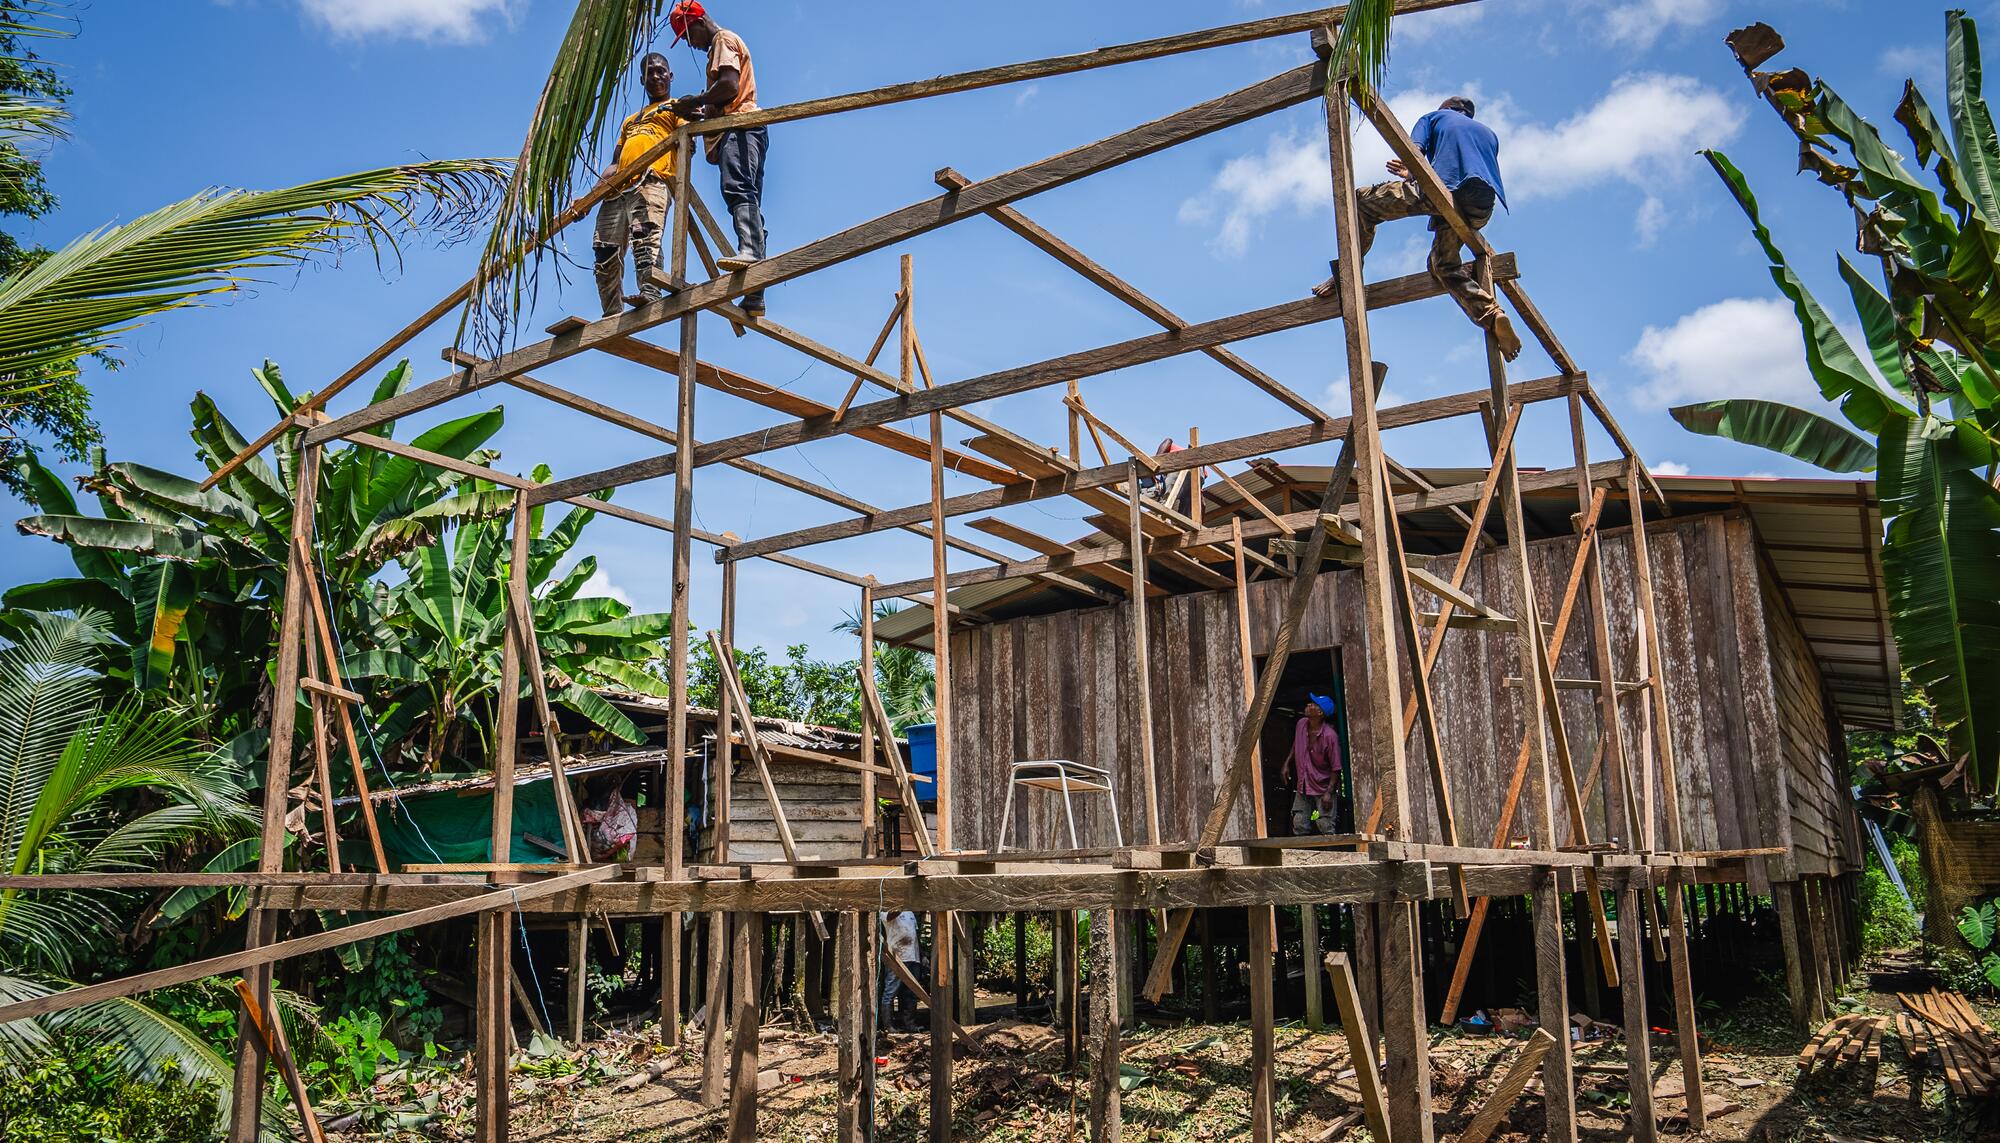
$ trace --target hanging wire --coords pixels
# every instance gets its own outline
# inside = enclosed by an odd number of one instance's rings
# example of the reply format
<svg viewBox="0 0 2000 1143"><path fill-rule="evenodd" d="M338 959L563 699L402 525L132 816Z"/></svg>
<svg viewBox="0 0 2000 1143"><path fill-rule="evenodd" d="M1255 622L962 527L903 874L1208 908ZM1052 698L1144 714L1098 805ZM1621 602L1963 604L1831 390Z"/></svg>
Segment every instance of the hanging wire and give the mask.
<svg viewBox="0 0 2000 1143"><path fill-rule="evenodd" d="M377 770L389 785L395 806L438 864L447 864L403 801L402 794L384 760L376 738L366 704L356 704L357 716ZM334 646L335 653L344 660L346 656L344 641L334 618L337 601L326 591L328 635ZM331 584L319 543L317 523L316 518L310 522L312 531L312 552L319 576L309 588L319 594L321 581ZM363 797L367 796L365 792L357 791Z"/></svg>
<svg viewBox="0 0 2000 1143"><path fill-rule="evenodd" d="M543 1028L553 1030L555 1026L550 1014L543 989L541 978L528 942L524 916L519 912L518 888L510 888L509 892L516 905L514 914L520 945L529 969L529 975L534 984L537 1004L541 1012ZM587 922L579 922L586 924L586 940L588 936Z"/></svg>

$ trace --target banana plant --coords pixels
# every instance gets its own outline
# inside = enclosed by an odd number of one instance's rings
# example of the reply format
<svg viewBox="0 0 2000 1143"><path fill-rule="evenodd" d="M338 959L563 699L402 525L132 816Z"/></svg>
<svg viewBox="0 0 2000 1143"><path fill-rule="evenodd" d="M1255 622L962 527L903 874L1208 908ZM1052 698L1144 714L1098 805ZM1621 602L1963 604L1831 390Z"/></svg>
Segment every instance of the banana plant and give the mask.
<svg viewBox="0 0 2000 1143"><path fill-rule="evenodd" d="M532 693L528 677L515 696L499 695L508 584L512 561L510 521L475 517L455 526L448 536L399 557L405 579L384 593L378 609L384 651L410 666L389 698L376 733L381 742L418 756L423 773L492 755L487 735L499 701L521 701ZM634 614L630 606L615 599L578 595L599 565L588 555L559 577L555 573L596 513L574 508L546 532L544 508L530 511L527 580L546 686L553 704L575 712L607 735L635 745L646 741L637 726L592 689L600 685L665 698L666 684L642 668L657 641L670 633L669 614ZM467 495L512 495L475 480ZM544 465L531 474L538 483L550 478Z"/></svg>
<svg viewBox="0 0 2000 1143"><path fill-rule="evenodd" d="M9 610L70 610L90 606L110 615L114 633L132 649L131 665L117 672L140 691L172 694L191 707L228 720L260 708L267 656L257 651L273 645L275 604L282 596L300 467L296 432L278 441L271 461L255 458L208 492L195 480L138 464L98 462L81 484L96 497L100 515L85 514L65 484L28 456L26 486L41 512L16 523L21 533L53 539L69 548L78 575L14 588L3 597ZM433 540L452 521L508 512L512 498L497 492L467 493L462 479L371 448L353 447L325 454L314 524L333 624L349 635L365 622L376 590L371 581L400 554ZM504 411L497 408L438 426L416 437L416 447L484 463L496 455L482 448L504 423ZM244 444L244 437L205 394L197 394L191 406L196 455L213 473ZM276 365L268 361L252 372L282 417L299 405ZM344 663L343 677L369 679L389 665L378 656L357 654ZM374 391L377 401L401 393L411 376L407 360L391 369ZM216 726L217 739L243 727ZM387 438L392 422L372 431Z"/></svg>
<svg viewBox="0 0 2000 1143"><path fill-rule="evenodd" d="M1672 415L1688 430L1755 445L1834 471L1874 471L1886 528L1882 556L1893 630L1905 673L1929 695L1972 790L1988 797L2000 792L2000 715L1978 697L2000 678L2000 351L2000 144L1983 94L1976 25L1959 11L1947 13L1947 134L1914 82L1907 82L1894 117L1909 138L1917 170L1825 82L1800 70L1758 71L1784 47L1778 34L1762 23L1734 32L1728 41L1755 87L1799 139L1800 167L1843 196L1857 224L1857 250L1878 262L1880 285L1844 256L1835 259L1867 345L1864 359L1805 285L1764 225L1746 179L1723 153L1705 153L1750 222L1777 286L1794 307L1811 376L1846 424L1815 411L1768 401L1722 400L1675 408Z"/></svg>

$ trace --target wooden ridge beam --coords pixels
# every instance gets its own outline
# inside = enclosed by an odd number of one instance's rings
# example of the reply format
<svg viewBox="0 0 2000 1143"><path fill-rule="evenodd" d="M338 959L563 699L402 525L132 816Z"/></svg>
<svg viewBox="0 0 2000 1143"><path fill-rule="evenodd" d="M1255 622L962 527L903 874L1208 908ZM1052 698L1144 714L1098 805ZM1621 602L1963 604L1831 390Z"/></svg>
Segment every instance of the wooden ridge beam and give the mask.
<svg viewBox="0 0 2000 1143"><path fill-rule="evenodd" d="M413 413L494 384L507 375L533 369L630 336L747 293L759 291L840 264L1034 194L1041 193L1177 145L1308 101L1319 95L1322 68L1310 64L1149 123L977 183L963 191L930 198L764 260L747 270L688 288L631 311L593 322L578 330L503 354L489 364L429 383L346 416L307 434L307 443L318 443Z"/></svg>
<svg viewBox="0 0 2000 1143"><path fill-rule="evenodd" d="M1087 570L1099 564L1128 560L1127 546L1115 543L1077 551L1073 556L1053 556L1016 562L994 568L968 569L948 576L948 584L953 587L1022 576L1045 570ZM1405 494L1396 498L1396 511L1402 514L1452 504L1475 503L1479 498L1481 485L1470 484L1441 489L1436 493ZM1569 468L1521 476L1520 483L1523 493L1573 488L1575 475ZM878 585L878 598L896 598L931 589L929 579ZM1245 539L1275 539L1285 535L1267 521L1246 521L1241 525ZM1179 543L1224 543L1231 537L1227 527L1205 528L1180 539ZM1622 460L1593 463L1589 474L1594 482L1615 479L1623 469ZM1279 518L1294 529L1309 527L1319 515L1316 509L1285 514ZM1178 543L1173 536L1152 541L1154 551L1169 550ZM1354 505L1343 510L1343 519L1355 516Z"/></svg>
<svg viewBox="0 0 2000 1143"><path fill-rule="evenodd" d="M1088 549L1054 540L1004 520L989 517L969 521L969 527L1029 549L1045 556L1073 556ZM1090 565L1087 573L1129 594L1136 588L1131 573L1125 569L1107 563ZM1156 585L1147 584L1145 591L1149 597L1163 597L1170 593ZM1003 566L1013 561L1002 561Z"/></svg>
<svg viewBox="0 0 2000 1143"><path fill-rule="evenodd" d="M1261 432L1162 455L1156 459L1165 474L1318 444L1342 440L1350 419L1342 416L1324 425L1303 425ZM1124 481L1122 463L1039 478L1020 484L946 498L945 515L953 516L1057 497L1074 495L1077 491L1114 486ZM845 521L733 544L718 556L719 561L746 559L760 554L855 537L929 518L928 503L890 510L866 521ZM1478 390L1382 409L1377 418L1382 429L1401 428L1480 412L1489 399L1488 391ZM1510 400L1524 404L1566 397L1575 381L1561 377L1519 382L1509 388ZM1398 503L1422 503L1429 494L1398 497Z"/></svg>
<svg viewBox="0 0 2000 1143"><path fill-rule="evenodd" d="M1185 33L1056 57L1004 65L811 100L690 124L688 129L701 134L787 122L1023 82L1311 31L1344 20L1348 5L1334 7ZM1458 6L1471 0L1396 0L1394 12L1401 14Z"/></svg>

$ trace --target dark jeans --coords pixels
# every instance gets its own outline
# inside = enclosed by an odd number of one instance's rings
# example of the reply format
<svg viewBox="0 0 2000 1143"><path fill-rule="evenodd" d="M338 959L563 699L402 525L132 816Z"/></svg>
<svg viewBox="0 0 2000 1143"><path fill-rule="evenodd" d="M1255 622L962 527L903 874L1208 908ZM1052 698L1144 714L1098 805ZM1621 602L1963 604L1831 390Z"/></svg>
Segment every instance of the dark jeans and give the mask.
<svg viewBox="0 0 2000 1143"><path fill-rule="evenodd" d="M765 158L768 147L768 131L764 126L746 130L734 130L723 133L719 147L719 162L722 199L732 218L740 252L758 259L765 257L765 222L762 210ZM760 292L744 296L744 304L750 306L761 303L764 295Z"/></svg>

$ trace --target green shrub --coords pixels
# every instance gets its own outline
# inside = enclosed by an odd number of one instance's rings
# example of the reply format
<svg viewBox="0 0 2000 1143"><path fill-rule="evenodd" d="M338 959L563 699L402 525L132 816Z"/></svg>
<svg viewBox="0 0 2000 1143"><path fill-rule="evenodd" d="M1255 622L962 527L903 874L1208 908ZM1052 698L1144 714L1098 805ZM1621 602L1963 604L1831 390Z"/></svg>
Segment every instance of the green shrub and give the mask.
<svg viewBox="0 0 2000 1143"><path fill-rule="evenodd" d="M1003 981L1012 982L1015 971L1015 933L1011 918L1003 918L984 927L976 952L976 971L978 979L995 982ZM1049 986L1053 949L1051 930L1043 919L1030 917L1025 925L1028 981L1031 987L1046 990Z"/></svg>
<svg viewBox="0 0 2000 1143"><path fill-rule="evenodd" d="M138 1081L130 1076L121 1059L124 1049L116 1044L88 1044L64 1040L48 1056L0 1078L0 1143L209 1143L219 1129L219 1092L215 1085L189 1081L171 1061L155 1081Z"/></svg>
<svg viewBox="0 0 2000 1143"><path fill-rule="evenodd" d="M1863 922L1863 952L1870 953L1916 946L1920 936L1915 913L1897 891L1871 847L1869 851L1860 886L1860 910ZM1905 838L1892 838L1891 853L1913 894L1920 892L1918 884L1911 883L1909 868L1916 865L1915 847Z"/></svg>

